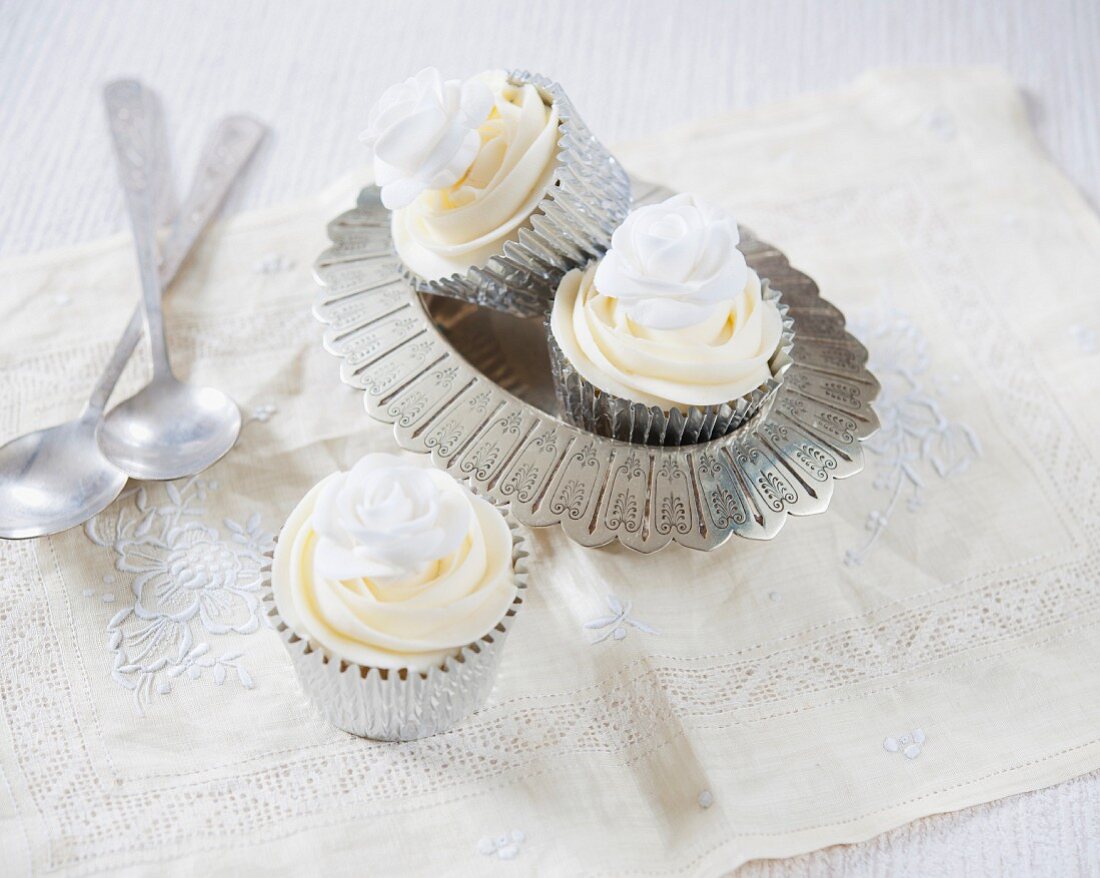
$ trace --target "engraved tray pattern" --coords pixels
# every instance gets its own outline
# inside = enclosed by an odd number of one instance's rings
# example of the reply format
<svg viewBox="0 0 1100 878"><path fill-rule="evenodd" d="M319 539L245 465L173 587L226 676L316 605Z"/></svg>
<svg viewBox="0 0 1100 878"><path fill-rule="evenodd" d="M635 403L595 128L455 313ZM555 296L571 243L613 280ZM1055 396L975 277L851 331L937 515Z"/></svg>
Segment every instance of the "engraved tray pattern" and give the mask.
<svg viewBox="0 0 1100 878"><path fill-rule="evenodd" d="M367 412L393 425L400 447L431 454L435 463L511 510L518 520L530 526L560 525L571 538L588 547L616 541L641 552L652 552L672 542L707 552L734 536L770 540L789 516L819 513L828 507L835 479L851 476L864 467L861 444L879 425L871 406L880 387L866 367L867 349L846 331L843 313L820 297L816 283L790 266L784 255L742 229L742 248L750 265L779 289L796 327L793 363L773 404L733 434L705 443L668 449L618 442L569 426L557 419L541 320L522 320L443 297L416 295L403 278L391 244L388 213L380 204L375 186L363 189L356 208L337 217L327 228L333 245L318 258L314 272L323 289L313 311L326 328L323 345L341 360L341 379L365 392ZM635 205L660 200L671 194L664 188L634 181Z"/></svg>

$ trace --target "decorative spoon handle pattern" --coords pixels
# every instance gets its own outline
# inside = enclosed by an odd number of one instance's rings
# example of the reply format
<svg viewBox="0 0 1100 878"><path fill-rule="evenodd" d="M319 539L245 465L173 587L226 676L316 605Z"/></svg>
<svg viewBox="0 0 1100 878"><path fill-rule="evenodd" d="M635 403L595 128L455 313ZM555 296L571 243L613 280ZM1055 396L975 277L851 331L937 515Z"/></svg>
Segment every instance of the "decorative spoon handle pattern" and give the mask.
<svg viewBox="0 0 1100 878"><path fill-rule="evenodd" d="M163 189L168 161L162 146L165 140L163 113L156 95L137 81L125 80L110 83L104 90L104 98L120 183L123 189L137 255L143 295L146 324L150 342L155 376L170 374L161 302L163 289L158 269L159 253L157 238L157 193Z"/></svg>
<svg viewBox="0 0 1100 878"><path fill-rule="evenodd" d="M172 224L170 232L162 247L159 268L160 283L165 287L171 282L206 227L212 220L231 187L267 133L267 126L247 116L235 115L222 119L207 142L190 190ZM119 378L142 335L144 316L143 306L138 304L108 363L96 384L85 410L85 416L99 419ZM119 98L126 96L111 89L131 83L113 83L107 90L109 114L113 115L125 106Z"/></svg>

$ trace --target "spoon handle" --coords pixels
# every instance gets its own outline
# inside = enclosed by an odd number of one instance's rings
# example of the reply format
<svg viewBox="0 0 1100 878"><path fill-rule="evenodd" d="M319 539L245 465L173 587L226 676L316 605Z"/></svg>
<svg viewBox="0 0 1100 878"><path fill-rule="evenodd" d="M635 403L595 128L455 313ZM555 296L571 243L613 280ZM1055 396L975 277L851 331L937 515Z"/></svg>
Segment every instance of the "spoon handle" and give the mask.
<svg viewBox="0 0 1100 878"><path fill-rule="evenodd" d="M205 228L215 216L220 205L252 155L267 133L267 127L250 117L237 115L221 120L207 142L190 190L163 246L159 272L162 285L168 287ZM98 419L102 414L111 394L142 334L144 319L144 308L140 303L135 310L107 365L96 383L85 410L85 415Z"/></svg>
<svg viewBox="0 0 1100 878"><path fill-rule="evenodd" d="M244 115L232 115L221 120L206 144L189 192L178 214L172 224L169 236L163 248L160 271L165 286L173 278L205 228L212 220L231 187L267 133L267 127L251 117Z"/></svg>
<svg viewBox="0 0 1100 878"><path fill-rule="evenodd" d="M158 269L159 259L157 237L157 193L163 190L167 159L160 146L164 141L164 121L159 101L153 92L135 80L122 80L108 84L103 93L119 178L124 194L137 256L142 289L146 324L149 336L155 377L171 375L163 322L162 287Z"/></svg>

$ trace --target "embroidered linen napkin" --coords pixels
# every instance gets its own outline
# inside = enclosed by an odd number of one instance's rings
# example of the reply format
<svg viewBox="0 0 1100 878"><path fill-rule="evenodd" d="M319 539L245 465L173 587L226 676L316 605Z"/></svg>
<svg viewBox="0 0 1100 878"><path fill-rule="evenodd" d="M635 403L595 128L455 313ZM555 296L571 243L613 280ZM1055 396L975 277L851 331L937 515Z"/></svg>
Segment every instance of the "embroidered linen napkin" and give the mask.
<svg viewBox="0 0 1100 878"><path fill-rule="evenodd" d="M87 527L37 542L0 544L0 841L7 874L246 874L279 862L321 874L483 874L491 866L557 874L722 874L740 863L868 837L909 820L1053 783L1099 767L1100 498L1097 477L1100 224L1034 142L1017 92L996 72L968 71L870 74L844 92L706 122L617 150L632 173L716 199L818 281L867 344L883 390L865 472L839 485L826 515L792 520L772 543L735 542L708 556L673 547L647 558L619 548L581 550L555 529L534 533L530 598L513 632L490 706L454 731L414 744L372 744L328 728L305 701L276 635L262 624L258 600L260 556L297 498L320 477L369 450L392 449L391 429L367 419L359 394L341 385L311 315L310 263L326 245L325 222L353 204L361 174L302 204L229 220L208 237L173 289L167 313L178 371L231 392L248 414L238 448L199 479L136 485ZM74 415L138 296L129 241L119 239L0 263L0 440ZM128 370L119 394L134 392L149 366L141 357Z"/></svg>

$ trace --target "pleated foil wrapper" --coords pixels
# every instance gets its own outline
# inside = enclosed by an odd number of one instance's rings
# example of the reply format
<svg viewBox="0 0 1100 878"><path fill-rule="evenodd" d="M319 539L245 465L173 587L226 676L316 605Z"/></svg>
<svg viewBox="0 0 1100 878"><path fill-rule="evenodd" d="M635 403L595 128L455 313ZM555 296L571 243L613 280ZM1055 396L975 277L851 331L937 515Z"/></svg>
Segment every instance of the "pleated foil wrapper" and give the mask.
<svg viewBox="0 0 1100 878"><path fill-rule="evenodd" d="M264 596L268 616L287 649L300 682L308 697L332 725L354 735L381 741L406 741L424 738L450 729L484 705L495 681L505 640L524 598L527 585L526 550L516 521L506 514L513 541L512 562L518 594L502 620L487 633L427 672L367 667L331 656L324 648L290 628L278 612L271 586L271 558L265 569Z"/></svg>
<svg viewBox="0 0 1100 878"><path fill-rule="evenodd" d="M546 328L553 381L561 416L567 423L605 437L631 443L658 446L678 446L708 441L728 434L742 426L768 405L781 387L784 374L793 363L794 323L781 299L781 294L762 279L762 299L775 303L782 319L783 328L778 346L769 363L771 377L749 393L720 405L664 409L619 397L600 389L583 377L567 359L554 338L548 320Z"/></svg>
<svg viewBox="0 0 1100 878"><path fill-rule="evenodd" d="M543 316L548 313L560 278L567 272L601 256L608 249L613 231L622 223L631 207L631 184L623 168L587 128L560 85L545 77L524 71L512 71L508 77L514 84L534 84L547 102L553 104L559 115L559 138L556 170L530 220L519 232L518 239L504 243L502 251L490 258L485 266L472 266L463 274L427 281L400 262L403 277L419 292L452 297L522 317Z"/></svg>

